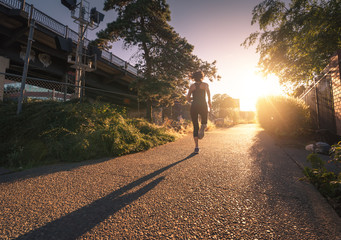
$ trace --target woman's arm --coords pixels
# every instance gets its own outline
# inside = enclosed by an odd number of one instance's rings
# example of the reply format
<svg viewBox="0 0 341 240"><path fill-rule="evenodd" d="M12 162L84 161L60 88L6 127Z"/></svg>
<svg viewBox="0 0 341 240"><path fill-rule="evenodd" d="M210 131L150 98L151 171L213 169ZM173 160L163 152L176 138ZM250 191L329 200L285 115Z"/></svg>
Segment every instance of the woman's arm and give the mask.
<svg viewBox="0 0 341 240"><path fill-rule="evenodd" d="M189 102L191 102L192 98L191 96L193 91L193 85L191 85L188 91L188 93L186 97L186 100Z"/></svg>
<svg viewBox="0 0 341 240"><path fill-rule="evenodd" d="M208 99L208 104L211 111L212 104L211 103L211 99L209 86L210 85L206 84L206 91Z"/></svg>

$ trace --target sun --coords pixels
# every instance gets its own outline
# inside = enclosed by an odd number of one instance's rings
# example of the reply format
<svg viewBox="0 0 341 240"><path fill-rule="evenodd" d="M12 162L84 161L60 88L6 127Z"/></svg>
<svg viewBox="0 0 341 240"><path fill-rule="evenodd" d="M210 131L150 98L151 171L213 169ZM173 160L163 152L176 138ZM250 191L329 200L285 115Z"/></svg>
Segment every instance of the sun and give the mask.
<svg viewBox="0 0 341 240"><path fill-rule="evenodd" d="M278 79L275 75L271 75L264 77L259 73L253 72L244 82L244 86L248 86L242 88L241 92L239 93L240 97L240 109L243 111L256 111L256 103L258 98L263 96L274 95L282 95L283 91L279 83Z"/></svg>
<svg viewBox="0 0 341 240"><path fill-rule="evenodd" d="M240 100L240 111L255 111L257 99L262 96L271 95L282 95L283 93L282 87L280 85L278 79L275 75L270 75L265 77L258 71L256 67L249 67L251 68L244 69L236 74L232 74L228 75L227 72L225 75L229 76L229 78L218 82L214 82L210 84L211 92L212 96L216 94L227 94L232 97Z"/></svg>

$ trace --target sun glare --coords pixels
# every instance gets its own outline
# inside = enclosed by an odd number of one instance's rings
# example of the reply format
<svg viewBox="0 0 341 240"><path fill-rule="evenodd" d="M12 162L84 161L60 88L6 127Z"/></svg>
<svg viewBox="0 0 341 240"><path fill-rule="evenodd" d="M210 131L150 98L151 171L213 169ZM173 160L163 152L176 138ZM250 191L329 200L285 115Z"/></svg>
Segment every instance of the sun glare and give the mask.
<svg viewBox="0 0 341 240"><path fill-rule="evenodd" d="M264 78L260 72L259 74L255 68L249 68L248 70L240 71L235 75L230 75L230 79L225 80L225 82L223 78L221 81L210 83L211 92L212 96L216 94L223 94L225 93L232 97L240 100L240 111L255 111L257 99L262 96L273 95L282 95L283 91L280 85L277 77L273 75Z"/></svg>
<svg viewBox="0 0 341 240"><path fill-rule="evenodd" d="M283 92L280 85L277 77L273 75L266 77L261 76L261 74L253 73L244 83L245 85L240 93L240 105L242 111L254 111L256 108L256 103L258 98L263 96L274 95L281 95Z"/></svg>

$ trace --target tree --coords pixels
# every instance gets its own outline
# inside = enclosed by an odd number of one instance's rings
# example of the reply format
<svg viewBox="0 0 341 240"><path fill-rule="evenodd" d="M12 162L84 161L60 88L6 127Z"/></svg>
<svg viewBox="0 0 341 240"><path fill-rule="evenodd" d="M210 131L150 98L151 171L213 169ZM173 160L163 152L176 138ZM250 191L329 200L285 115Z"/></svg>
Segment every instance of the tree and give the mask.
<svg viewBox="0 0 341 240"><path fill-rule="evenodd" d="M292 93L291 96L298 98L299 97L303 94L306 89L306 87L302 85L298 86L297 86Z"/></svg>
<svg viewBox="0 0 341 240"><path fill-rule="evenodd" d="M279 0L264 0L253 9L252 25L258 23L260 30L249 35L242 45L248 47L258 42L256 50L261 55L258 64L265 74L273 73L279 77L281 83L289 82L294 85L298 84L307 83L319 74L328 63L330 58L341 45L341 16L340 18L341 7L340 0L292 0L288 7L284 2Z"/></svg>
<svg viewBox="0 0 341 240"><path fill-rule="evenodd" d="M233 112L237 109L239 108L239 101L235 99L234 99L226 94L215 94L212 99L212 107L213 113L217 115L220 118L224 118L228 117L232 118L233 116Z"/></svg>
<svg viewBox="0 0 341 240"><path fill-rule="evenodd" d="M147 108L146 116L148 120L152 121L152 105L168 105L177 100L182 99L189 84L189 76L191 72L199 69L203 70L210 79L217 78L216 71L215 62L211 63L204 62L196 56L192 54L194 47L184 38L180 37L168 23L170 20L170 12L169 7L165 0L106 0L104 8L105 11L113 10L117 12L118 16L116 20L108 24L106 29L99 32L96 42L100 48L110 48L110 43L122 39L126 47L137 47L138 51L138 60L136 66L142 74L137 79L132 86L138 93L139 100L146 102Z"/></svg>

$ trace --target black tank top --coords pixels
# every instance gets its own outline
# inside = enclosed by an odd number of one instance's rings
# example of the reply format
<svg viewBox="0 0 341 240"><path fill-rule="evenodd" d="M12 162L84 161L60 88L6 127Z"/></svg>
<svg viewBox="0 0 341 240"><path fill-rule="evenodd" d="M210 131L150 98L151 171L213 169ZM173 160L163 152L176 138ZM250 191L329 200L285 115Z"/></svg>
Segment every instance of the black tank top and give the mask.
<svg viewBox="0 0 341 240"><path fill-rule="evenodd" d="M205 95L206 91L205 89L201 89L200 86L201 82L199 83L196 82L195 85L195 89L192 94L193 94L193 104L204 104L206 103L206 99Z"/></svg>

